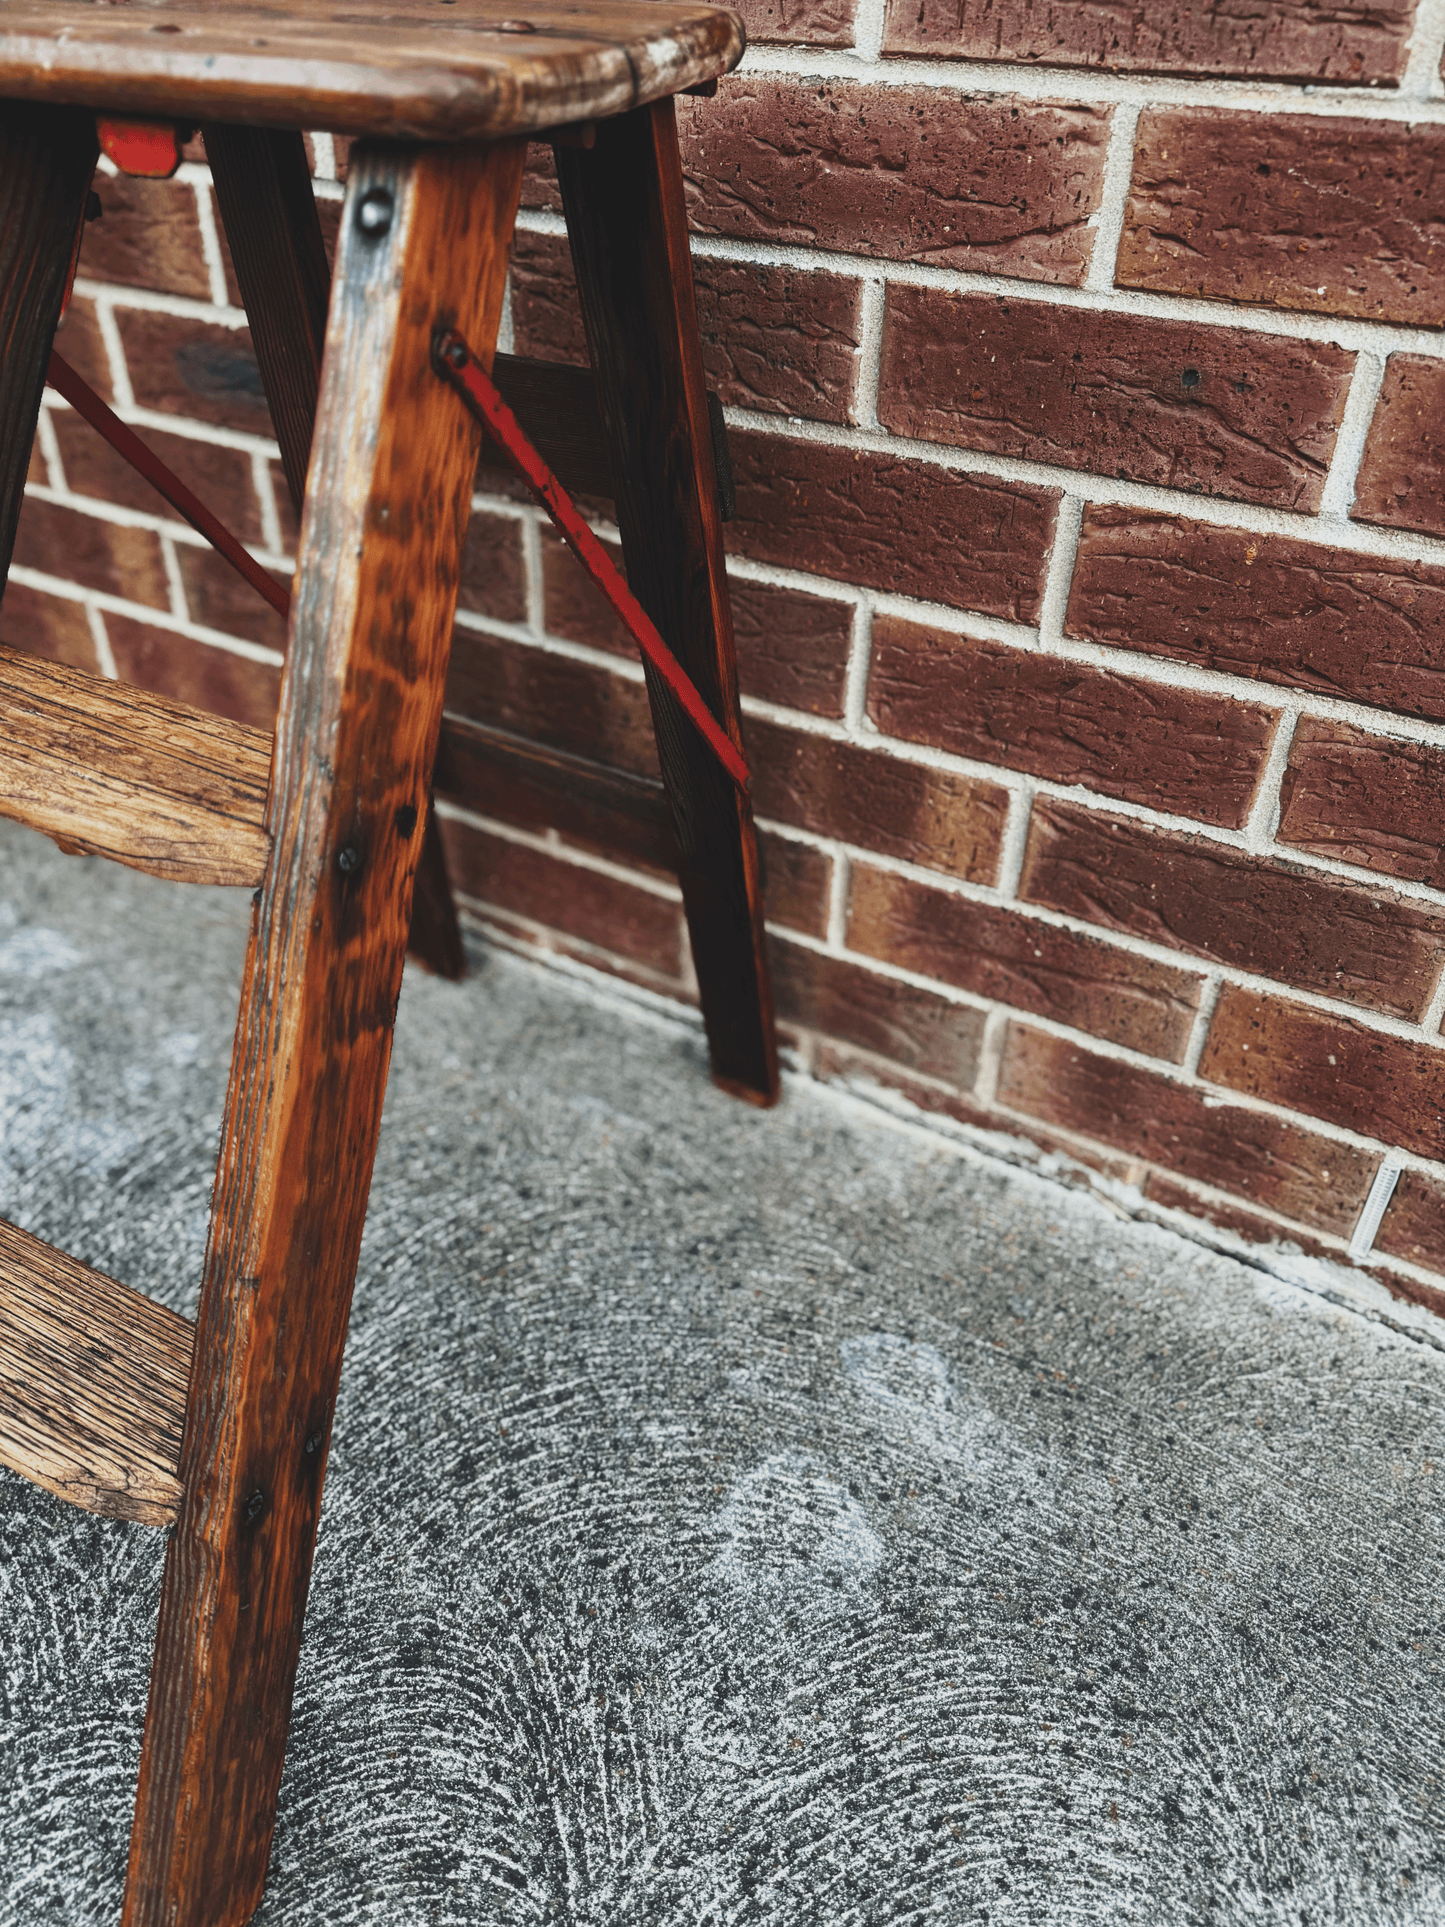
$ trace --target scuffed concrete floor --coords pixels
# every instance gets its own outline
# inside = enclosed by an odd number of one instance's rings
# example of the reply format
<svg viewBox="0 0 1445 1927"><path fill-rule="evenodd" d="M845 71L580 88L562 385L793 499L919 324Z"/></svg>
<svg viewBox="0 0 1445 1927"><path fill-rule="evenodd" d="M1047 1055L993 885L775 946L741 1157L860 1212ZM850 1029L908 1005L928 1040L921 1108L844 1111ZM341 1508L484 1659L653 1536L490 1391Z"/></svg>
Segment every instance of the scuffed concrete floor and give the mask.
<svg viewBox="0 0 1445 1927"><path fill-rule="evenodd" d="M1445 1355L1040 1180L943 1149L804 1086L764 1117L710 1090L696 1033L495 954L461 990L409 974L343 1384L268 1896L257 1919L269 1923L1049 1923L1432 1923L1445 1921L1441 1648ZM245 895L175 889L0 832L0 1212L178 1307L193 1301L247 911ZM157 1534L91 1519L0 1472L0 1922L78 1926L117 1918L161 1561Z"/></svg>

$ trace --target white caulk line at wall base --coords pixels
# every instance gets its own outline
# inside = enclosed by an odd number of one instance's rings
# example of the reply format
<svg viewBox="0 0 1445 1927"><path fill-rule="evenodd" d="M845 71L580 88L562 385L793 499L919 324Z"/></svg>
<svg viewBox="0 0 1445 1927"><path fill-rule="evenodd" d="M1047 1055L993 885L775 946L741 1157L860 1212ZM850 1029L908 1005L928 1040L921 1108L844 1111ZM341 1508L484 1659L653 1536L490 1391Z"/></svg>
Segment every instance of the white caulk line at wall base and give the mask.
<svg viewBox="0 0 1445 1927"><path fill-rule="evenodd" d="M1378 1170L1362 1209L1348 1247L1350 1257L1359 1261L1367 1256L1371 1250L1382 1220L1403 1170L1403 1166L1387 1159Z"/></svg>

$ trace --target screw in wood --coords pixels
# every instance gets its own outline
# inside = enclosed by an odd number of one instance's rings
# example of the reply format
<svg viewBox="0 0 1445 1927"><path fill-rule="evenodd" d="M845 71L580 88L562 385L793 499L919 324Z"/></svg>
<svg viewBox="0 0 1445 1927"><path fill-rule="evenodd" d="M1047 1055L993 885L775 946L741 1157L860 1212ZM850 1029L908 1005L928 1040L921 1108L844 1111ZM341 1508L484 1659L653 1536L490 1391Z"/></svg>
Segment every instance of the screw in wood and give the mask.
<svg viewBox="0 0 1445 1927"><path fill-rule="evenodd" d="M361 853L355 844L348 842L339 849L337 857L337 865L343 875L355 874L361 863Z"/></svg>
<svg viewBox="0 0 1445 1927"><path fill-rule="evenodd" d="M381 187L374 187L365 191L359 201L356 213L356 223L362 234L369 240L380 240L389 230L394 216L394 202L390 191Z"/></svg>

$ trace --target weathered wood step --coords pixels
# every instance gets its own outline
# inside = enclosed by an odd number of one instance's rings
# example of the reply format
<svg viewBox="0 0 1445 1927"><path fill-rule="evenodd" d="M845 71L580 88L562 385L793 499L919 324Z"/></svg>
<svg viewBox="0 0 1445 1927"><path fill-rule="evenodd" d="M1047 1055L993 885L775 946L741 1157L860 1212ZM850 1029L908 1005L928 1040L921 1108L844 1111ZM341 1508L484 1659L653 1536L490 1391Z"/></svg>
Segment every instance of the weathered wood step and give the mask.
<svg viewBox="0 0 1445 1927"><path fill-rule="evenodd" d="M0 1462L65 1500L104 1516L165 1527L176 1516L181 1492L177 1471L194 1332L191 1322L0 1219Z"/></svg>
<svg viewBox="0 0 1445 1927"><path fill-rule="evenodd" d="M263 822L271 752L271 736L142 690L0 646L0 814L40 830L74 853L97 854L171 880L255 887L261 882L270 848Z"/></svg>

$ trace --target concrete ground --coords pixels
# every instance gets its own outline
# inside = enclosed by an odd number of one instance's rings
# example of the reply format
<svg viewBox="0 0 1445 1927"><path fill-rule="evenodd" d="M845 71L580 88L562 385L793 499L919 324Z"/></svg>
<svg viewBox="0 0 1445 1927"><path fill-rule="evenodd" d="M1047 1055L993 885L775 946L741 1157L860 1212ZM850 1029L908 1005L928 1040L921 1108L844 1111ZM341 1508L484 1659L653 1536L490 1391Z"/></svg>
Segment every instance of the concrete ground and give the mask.
<svg viewBox="0 0 1445 1927"><path fill-rule="evenodd" d="M1311 1924L1445 1923L1442 1644L1445 1353L1036 1177L936 1143L804 1083L763 1116L711 1090L696 1030L496 953L460 989L408 975L335 1435L264 1923L669 1923ZM0 1212L173 1305L192 1308L247 914L245 894L182 890L84 860L7 827L0 836ZM83 1925L117 1918L161 1563L159 1534L92 1519L0 1472L0 1923Z"/></svg>

